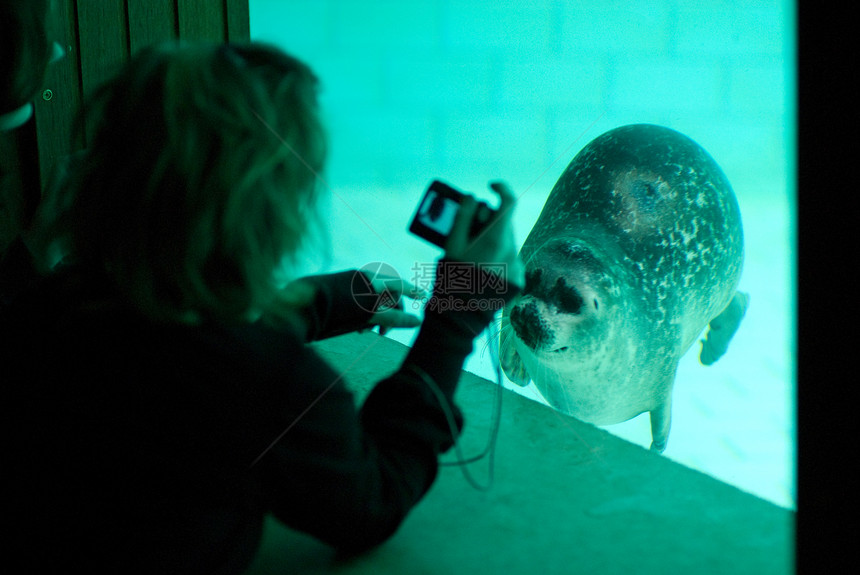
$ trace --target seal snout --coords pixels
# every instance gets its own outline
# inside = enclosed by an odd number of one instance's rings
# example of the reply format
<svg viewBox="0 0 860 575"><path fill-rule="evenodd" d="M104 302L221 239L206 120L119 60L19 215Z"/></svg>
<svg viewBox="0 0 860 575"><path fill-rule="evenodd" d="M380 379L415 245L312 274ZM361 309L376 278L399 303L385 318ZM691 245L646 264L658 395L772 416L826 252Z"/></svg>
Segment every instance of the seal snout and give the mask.
<svg viewBox="0 0 860 575"><path fill-rule="evenodd" d="M557 277L555 282L549 286L541 282L543 274L541 269L526 272L526 283L523 295L531 295L546 302L550 305L556 307L559 313L574 314L580 314L583 310L584 300L579 290L574 286L566 281L564 277Z"/></svg>
<svg viewBox="0 0 860 575"><path fill-rule="evenodd" d="M521 301L511 309L510 323L520 340L532 350L555 354L560 354L569 350L570 334L574 326L594 315L598 308L597 300L586 287L584 292L568 278L540 268L526 271L526 282ZM593 300L594 310L590 309L591 303L586 304L586 295L589 301Z"/></svg>
<svg viewBox="0 0 860 575"><path fill-rule="evenodd" d="M535 301L533 300L527 303L514 306L510 314L510 321L513 328L519 338L532 349L543 347L554 339L548 322L542 318L540 311Z"/></svg>

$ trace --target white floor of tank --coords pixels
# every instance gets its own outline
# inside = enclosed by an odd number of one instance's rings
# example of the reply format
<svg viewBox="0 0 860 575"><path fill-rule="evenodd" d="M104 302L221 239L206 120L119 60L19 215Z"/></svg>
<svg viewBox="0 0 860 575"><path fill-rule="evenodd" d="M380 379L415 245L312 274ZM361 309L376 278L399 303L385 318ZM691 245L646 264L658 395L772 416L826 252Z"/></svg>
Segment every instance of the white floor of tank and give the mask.
<svg viewBox="0 0 860 575"><path fill-rule="evenodd" d="M726 355L709 368L698 363L698 343L681 360L675 382L672 431L665 456L781 506L796 509L795 470L795 400L793 276L793 255L789 238L791 214L787 198L774 194L739 200L745 228L746 258L740 289L752 295L749 310ZM331 216L333 258L329 265L311 271L331 271L356 268L377 260L391 265L405 280L413 279L412 267L431 264L441 253L405 231L421 192L340 190L333 193ZM606 427L608 431L646 448L650 443L650 427L647 413L627 422ZM525 238L547 195L543 192L522 198L514 225L520 242ZM491 359L479 339L465 369L494 380ZM416 330L400 330L390 333L392 338L409 345ZM506 386L541 401L534 388L518 388L505 380Z"/></svg>

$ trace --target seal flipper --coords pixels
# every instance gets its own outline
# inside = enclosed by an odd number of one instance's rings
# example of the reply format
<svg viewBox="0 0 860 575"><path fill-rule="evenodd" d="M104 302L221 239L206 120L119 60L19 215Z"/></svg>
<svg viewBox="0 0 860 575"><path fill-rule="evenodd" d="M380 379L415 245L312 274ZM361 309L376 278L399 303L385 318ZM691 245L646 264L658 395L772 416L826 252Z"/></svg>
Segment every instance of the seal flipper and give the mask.
<svg viewBox="0 0 860 575"><path fill-rule="evenodd" d="M531 379L525 368L524 364L517 352L513 340L514 334L508 318L508 307L506 307L503 314L500 332L500 364L506 376L514 383L519 386L524 387L530 383Z"/></svg>
<svg viewBox="0 0 860 575"><path fill-rule="evenodd" d="M748 294L737 291L728 306L716 317L709 324L709 328L706 335L706 339L701 340L702 346L700 354L700 362L705 365L710 365L717 361L727 350L729 342L737 330L749 306L750 298Z"/></svg>
<svg viewBox="0 0 860 575"><path fill-rule="evenodd" d="M666 448L671 427L671 417L672 397L670 392L659 407L653 410L649 413L651 427L652 439L650 450L662 453Z"/></svg>

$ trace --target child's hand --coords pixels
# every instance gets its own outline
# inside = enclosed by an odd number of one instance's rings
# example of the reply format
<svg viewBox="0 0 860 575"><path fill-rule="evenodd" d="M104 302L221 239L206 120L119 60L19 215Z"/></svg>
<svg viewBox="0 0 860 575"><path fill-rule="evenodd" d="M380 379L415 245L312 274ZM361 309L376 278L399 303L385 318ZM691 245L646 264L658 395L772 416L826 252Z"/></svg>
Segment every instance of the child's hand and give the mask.
<svg viewBox="0 0 860 575"><path fill-rule="evenodd" d="M446 257L454 261L474 263L478 265L490 263L505 265L506 281L521 288L525 285L524 266L518 255L511 222L513 210L516 204L516 198L510 188L502 182L492 182L489 187L500 196L501 202L493 220L488 223L482 232L473 238L469 238L469 231L478 206L474 196L468 195L464 198L445 246Z"/></svg>
<svg viewBox="0 0 860 575"><path fill-rule="evenodd" d="M377 311L369 321L370 327L379 326L379 333L383 335L392 328L411 328L419 326L421 322L420 317L404 312L401 299L405 296L414 299L430 297L426 291L398 277L382 276L378 275L370 278L373 289L379 296Z"/></svg>

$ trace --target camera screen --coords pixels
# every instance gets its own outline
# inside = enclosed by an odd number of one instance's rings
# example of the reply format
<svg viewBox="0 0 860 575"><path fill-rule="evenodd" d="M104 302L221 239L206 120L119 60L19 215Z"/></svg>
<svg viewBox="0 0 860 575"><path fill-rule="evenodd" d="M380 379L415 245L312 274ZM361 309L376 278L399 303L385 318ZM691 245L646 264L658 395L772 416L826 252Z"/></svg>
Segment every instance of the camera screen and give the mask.
<svg viewBox="0 0 860 575"><path fill-rule="evenodd" d="M427 194L418 212L418 219L420 223L444 236L448 235L452 229L459 206L458 202L450 198L441 195L431 190Z"/></svg>

